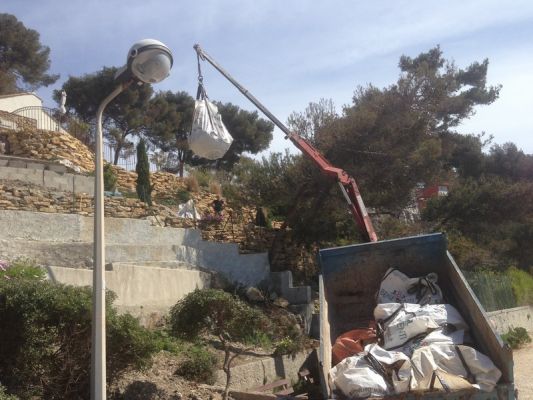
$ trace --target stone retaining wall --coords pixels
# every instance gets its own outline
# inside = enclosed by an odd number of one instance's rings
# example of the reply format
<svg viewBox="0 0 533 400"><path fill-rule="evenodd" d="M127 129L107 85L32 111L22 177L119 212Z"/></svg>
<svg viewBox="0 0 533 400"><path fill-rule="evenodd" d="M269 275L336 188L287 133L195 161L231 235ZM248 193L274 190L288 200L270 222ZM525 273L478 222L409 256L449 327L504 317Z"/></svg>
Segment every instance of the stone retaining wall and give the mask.
<svg viewBox="0 0 533 400"><path fill-rule="evenodd" d="M6 154L43 160L69 160L74 165L78 167L84 172L90 172L94 170L94 155L83 143L69 134L52 131L32 129L18 130L0 129L0 138L7 143Z"/></svg>

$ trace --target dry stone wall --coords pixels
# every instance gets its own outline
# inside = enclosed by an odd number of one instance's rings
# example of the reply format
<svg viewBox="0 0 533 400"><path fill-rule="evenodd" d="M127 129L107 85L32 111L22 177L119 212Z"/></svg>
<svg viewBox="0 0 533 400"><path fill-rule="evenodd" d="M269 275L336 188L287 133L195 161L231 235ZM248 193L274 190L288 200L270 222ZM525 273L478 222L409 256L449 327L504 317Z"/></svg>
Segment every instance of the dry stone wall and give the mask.
<svg viewBox="0 0 533 400"><path fill-rule="evenodd" d="M32 129L18 130L0 129L0 138L7 143L7 153L16 156L31 158L42 160L67 160L77 167L83 172L90 172L94 170L94 155L83 143L69 134L52 131Z"/></svg>
<svg viewBox="0 0 533 400"><path fill-rule="evenodd" d="M177 218L176 192L187 189L183 179L166 172L151 173L151 182L154 186L153 196L154 204L151 208L135 198L105 198L105 216L124 218L151 218L155 224L182 228L197 227L201 229L204 240L238 243L242 252L262 252L271 250L274 239L280 229L269 229L255 226L255 209L249 207L234 209L229 205L225 209L221 220L212 219L212 203L217 196L204 190L190 193L200 214L206 218L199 222ZM67 160L85 174L94 171L94 155L86 145L71 135L59 132L38 130L29 123L21 125L23 129L15 130L0 128L0 140L6 142L7 154L35 159L51 161ZM27 183L0 180L0 209L33 211L59 213L74 213L88 216L93 214L93 197L84 193L77 194L49 189ZM274 268L278 270L289 269L294 273L296 281L316 270L315 249L309 249L293 242L290 232L283 232L283 237L275 247ZM117 187L122 193L135 192L137 174L113 165L113 169L117 177Z"/></svg>

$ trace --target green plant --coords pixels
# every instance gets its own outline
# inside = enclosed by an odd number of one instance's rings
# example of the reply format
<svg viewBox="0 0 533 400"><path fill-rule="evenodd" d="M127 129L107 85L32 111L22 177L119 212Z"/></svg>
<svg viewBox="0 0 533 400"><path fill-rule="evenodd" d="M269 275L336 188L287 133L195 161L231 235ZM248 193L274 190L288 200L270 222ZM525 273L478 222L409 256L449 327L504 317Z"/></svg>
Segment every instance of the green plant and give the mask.
<svg viewBox="0 0 533 400"><path fill-rule="evenodd" d="M177 374L186 378L187 379L210 384L214 384L214 373L216 369L216 356L212 353L204 346L198 345L194 345L186 351L187 359L181 364L176 372Z"/></svg>
<svg viewBox="0 0 533 400"><path fill-rule="evenodd" d="M527 272L514 267L510 267L506 272L509 277L511 281L513 291L518 305L533 305L533 276Z"/></svg>
<svg viewBox="0 0 533 400"><path fill-rule="evenodd" d="M115 191L116 187L117 180L117 176L114 171L111 164L105 164L103 170L104 186L104 190L109 191Z"/></svg>
<svg viewBox="0 0 533 400"><path fill-rule="evenodd" d="M153 188L150 183L150 178L149 163L146 148L146 143L142 138L137 145L137 162L136 169L137 175L136 186L136 191L140 200L146 203L151 206L152 204L151 195Z"/></svg>
<svg viewBox="0 0 533 400"><path fill-rule="evenodd" d="M518 327L514 328L510 328L507 333L501 335L502 340L508 344L511 348L516 349L528 343L531 343L532 340L528 333L526 329L522 327Z"/></svg>
<svg viewBox="0 0 533 400"><path fill-rule="evenodd" d="M190 175L195 177L200 187L208 188L211 180L211 174L205 169L195 169L190 172Z"/></svg>
<svg viewBox="0 0 533 400"><path fill-rule="evenodd" d="M35 280L39 281L45 279L46 273L44 269L40 267L35 265L33 261L24 258L20 258L10 262L0 261L0 280L2 277L7 280L14 279Z"/></svg>
<svg viewBox="0 0 533 400"><path fill-rule="evenodd" d="M218 289L207 289L201 290L197 289L178 302L171 310L170 319L173 333L178 337L193 339L208 333L216 336L220 341L223 347L225 355L223 369L226 374L226 386L224 394L224 399L228 398L231 379L231 367L233 360L247 350L237 344L246 344L261 337L260 332L270 332L270 322L262 313L231 294Z"/></svg>
<svg viewBox="0 0 533 400"><path fill-rule="evenodd" d="M11 395L7 393L5 387L0 384L0 400L18 400L18 397L14 396L16 395Z"/></svg>
<svg viewBox="0 0 533 400"><path fill-rule="evenodd" d="M191 192L199 192L200 188L200 186L197 179L195 175L190 175L184 179L184 182L188 191Z"/></svg>
<svg viewBox="0 0 533 400"><path fill-rule="evenodd" d="M178 191L176 193L176 197L179 203L180 204L188 202L190 200L191 196L189 191L184 189L178 189Z"/></svg>
<svg viewBox="0 0 533 400"><path fill-rule="evenodd" d="M34 268L30 265L19 269L25 272L8 279L0 279L0 334L3 343L8 345L0 346L0 374L2 381L9 391L23 398L39 397L49 399L87 399L89 395L89 386L91 343L91 305L92 293L89 287L73 287L40 280L33 278ZM118 315L112 304L115 296L110 292L107 296L107 340L108 346L107 369L110 382L117 379L122 371L129 367L142 368L150 363L151 355L161 349L161 341L154 340L153 334L140 326L137 320L129 315Z"/></svg>

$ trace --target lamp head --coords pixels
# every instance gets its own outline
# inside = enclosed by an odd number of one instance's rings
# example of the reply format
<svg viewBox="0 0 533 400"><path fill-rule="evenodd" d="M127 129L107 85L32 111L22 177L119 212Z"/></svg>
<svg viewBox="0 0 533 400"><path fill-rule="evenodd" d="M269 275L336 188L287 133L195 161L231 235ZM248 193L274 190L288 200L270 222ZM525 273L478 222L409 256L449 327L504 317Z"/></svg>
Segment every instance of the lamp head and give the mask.
<svg viewBox="0 0 533 400"><path fill-rule="evenodd" d="M121 81L125 81L132 78L144 83L158 83L168 76L173 63L172 53L168 47L158 40L150 39L144 39L134 44L130 49L128 53L127 64L116 72L115 79Z"/></svg>

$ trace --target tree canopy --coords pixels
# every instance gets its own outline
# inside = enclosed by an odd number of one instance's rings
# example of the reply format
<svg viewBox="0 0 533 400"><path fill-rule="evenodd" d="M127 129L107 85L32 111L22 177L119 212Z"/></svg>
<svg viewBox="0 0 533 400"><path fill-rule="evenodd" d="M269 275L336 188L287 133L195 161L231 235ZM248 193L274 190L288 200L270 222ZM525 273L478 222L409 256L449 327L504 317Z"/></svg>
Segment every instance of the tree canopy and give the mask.
<svg viewBox="0 0 533 400"><path fill-rule="evenodd" d="M13 15L4 13L0 13L0 94L7 94L22 91L34 90L42 86L47 86L57 81L60 75L53 75L47 73L50 68L50 48L41 44L39 32L28 28Z"/></svg>
<svg viewBox="0 0 533 400"><path fill-rule="evenodd" d="M500 87L487 85L486 76L489 61L475 62L463 69L445 59L438 46L415 57L402 56L399 63L400 74L396 83L384 88L369 85L355 89L351 105L344 106L341 115L337 114L331 102L326 100L312 104L302 113L293 113L289 119L290 127L313 143L332 164L345 170L356 179L366 204L377 211L398 214L412 201L412 193L418 182L432 182L450 173L459 161L472 164L471 169L478 168L475 149L478 142L455 133L454 128L474 113L476 106L491 104L498 96ZM307 241L318 240L332 240L354 232L346 223L353 224L335 183L321 176L317 168L304 158L297 155L290 163L280 164L280 155L258 162L256 168L266 172L277 169L281 175L295 177L290 179L262 179L261 202L267 206L274 204L277 209L283 210L290 226L302 232ZM284 203L273 203L268 193L275 193ZM464 157L470 152L472 159Z"/></svg>
<svg viewBox="0 0 533 400"><path fill-rule="evenodd" d="M119 157L124 150L134 150L134 146L129 137L143 133L145 126L145 110L153 93L151 85L131 85L106 107L103 119L103 134L114 145L115 151L114 164L117 164ZM100 102L111 93L117 85L114 79L117 68L113 67L106 67L95 73L87 74L80 77L71 77L63 84L62 88L67 94L66 109L87 123L94 124L97 110ZM58 101L60 97L60 91L56 90L53 97Z"/></svg>
<svg viewBox="0 0 533 400"><path fill-rule="evenodd" d="M194 98L184 92L175 93L167 91L156 94L150 102L147 113L147 121L145 134L152 144L164 151L171 154L170 159L176 161L175 171L182 171L184 162L196 165L213 165L220 168L231 169L245 151L254 154L267 149L272 139L273 123L259 117L257 112L251 112L241 109L237 106L230 103L216 103L223 121L234 140L230 148L223 158L215 162L197 157L188 149L187 138L191 129L194 110Z"/></svg>

